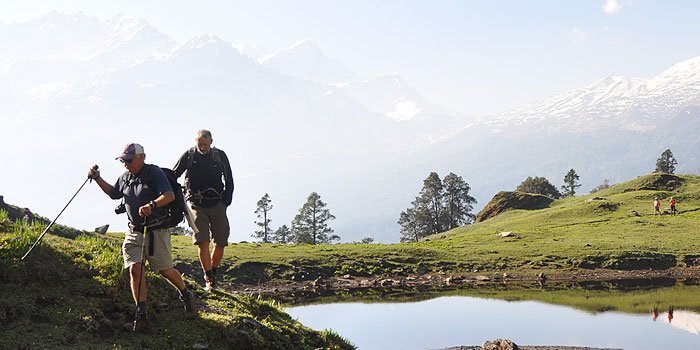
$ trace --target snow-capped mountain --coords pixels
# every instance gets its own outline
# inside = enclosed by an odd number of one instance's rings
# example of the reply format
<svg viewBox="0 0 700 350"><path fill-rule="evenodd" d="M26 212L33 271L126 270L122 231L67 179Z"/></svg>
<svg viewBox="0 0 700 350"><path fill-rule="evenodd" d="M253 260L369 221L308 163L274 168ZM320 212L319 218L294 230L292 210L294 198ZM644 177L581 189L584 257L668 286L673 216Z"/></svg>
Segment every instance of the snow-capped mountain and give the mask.
<svg viewBox="0 0 700 350"><path fill-rule="evenodd" d="M102 54L104 60L111 64L128 64L153 54L167 53L177 45L172 38L160 32L143 19L125 16L118 16L106 21L79 12L69 15L52 12L38 19L14 24L1 29L3 35L0 35L0 49L3 53L3 59L17 59L51 61L70 60L89 61Z"/></svg>
<svg viewBox="0 0 700 350"><path fill-rule="evenodd" d="M287 48L272 53L260 58L260 63L283 74L326 84L350 82L359 79L356 73L340 62L327 57L311 40L305 39L294 44Z"/></svg>
<svg viewBox="0 0 700 350"><path fill-rule="evenodd" d="M396 121L405 121L417 119L427 119L433 115L444 115L448 116L456 114L443 107L426 100L413 88L407 85L400 75L396 74L386 76L373 78L358 82L343 83L337 85L340 89L351 97L365 106L372 111L382 114Z"/></svg>
<svg viewBox="0 0 700 350"><path fill-rule="evenodd" d="M240 43L233 45L240 53L245 55L255 60L258 60L263 57L271 53L270 50L255 43L251 43L243 42L245 43Z"/></svg>
<svg viewBox="0 0 700 350"><path fill-rule="evenodd" d="M615 75L610 75L596 81L585 87L565 92L547 99L517 108L501 114L481 118L481 123L503 131L529 126L554 132L563 129L591 132L609 128L637 131L650 131L655 129L660 121L666 120L685 108L700 104L700 56L676 64L651 79L627 78Z"/></svg>

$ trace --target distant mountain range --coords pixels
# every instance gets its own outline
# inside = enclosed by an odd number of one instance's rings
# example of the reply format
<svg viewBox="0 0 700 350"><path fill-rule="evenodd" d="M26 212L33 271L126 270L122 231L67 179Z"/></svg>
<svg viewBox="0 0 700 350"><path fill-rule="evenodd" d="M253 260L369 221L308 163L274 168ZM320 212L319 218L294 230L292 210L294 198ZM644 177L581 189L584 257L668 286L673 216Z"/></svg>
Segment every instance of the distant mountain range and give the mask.
<svg viewBox="0 0 700 350"><path fill-rule="evenodd" d="M256 201L267 192L273 200L272 226L287 225L310 192L317 191L338 219L332 225L345 242L369 236L380 242L399 241L397 218L417 194L429 172L456 173L469 182L481 207L498 191L512 189L527 176L545 176L557 185L571 167L581 175L582 189L591 189L607 178L613 182L650 172L663 149L671 148L679 161L679 172L697 172L700 89L700 57L681 62L650 79L607 76L584 87L496 115L468 116L427 100L397 74L362 78L339 60L327 57L310 39L276 51L250 43L233 44L206 34L181 44L140 18L120 17L104 20L78 13L69 15L53 12L35 20L0 26L0 136L23 151L1 156L7 164L17 164L20 171L3 172L2 183L24 184L1 189L6 199L48 213L58 208L66 192L93 162L101 162L105 176L116 178L122 167L109 163L122 145L131 140L144 143L150 161L169 167L190 144L196 129L211 128L216 143L232 159L237 185L230 213L234 240L251 240ZM64 219L66 224L90 229L108 222L119 228L124 219L111 215L111 203L93 187Z"/></svg>

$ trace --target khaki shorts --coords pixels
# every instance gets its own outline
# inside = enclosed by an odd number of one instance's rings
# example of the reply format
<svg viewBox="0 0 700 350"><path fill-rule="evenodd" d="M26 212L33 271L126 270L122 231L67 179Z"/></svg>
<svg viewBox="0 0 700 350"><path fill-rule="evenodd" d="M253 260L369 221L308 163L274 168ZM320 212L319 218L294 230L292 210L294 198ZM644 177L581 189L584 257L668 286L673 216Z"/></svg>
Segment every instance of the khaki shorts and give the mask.
<svg viewBox="0 0 700 350"><path fill-rule="evenodd" d="M223 247L228 245L228 240L230 233L230 228L228 219L226 213L226 207L220 200L217 204L209 208L197 206L188 202L193 213L195 224L199 232L193 235L193 244L198 244L204 242L212 241L218 246Z"/></svg>
<svg viewBox="0 0 700 350"><path fill-rule="evenodd" d="M153 256L148 256L148 242L146 242L145 250L146 258L149 268L154 271L160 271L174 267L173 266L171 251L171 237L168 229L157 229L152 231L152 235L154 242ZM130 228L130 232L126 233L122 247L123 258L124 262L124 268L128 268L133 264L141 262L143 236L143 232L135 232Z"/></svg>

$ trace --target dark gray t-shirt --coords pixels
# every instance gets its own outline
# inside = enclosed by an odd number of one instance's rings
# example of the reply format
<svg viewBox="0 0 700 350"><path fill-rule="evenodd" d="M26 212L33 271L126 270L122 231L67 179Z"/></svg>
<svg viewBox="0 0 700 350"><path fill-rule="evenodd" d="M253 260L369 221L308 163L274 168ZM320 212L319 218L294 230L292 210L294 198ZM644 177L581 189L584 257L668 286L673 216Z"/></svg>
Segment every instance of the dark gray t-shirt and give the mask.
<svg viewBox="0 0 700 350"><path fill-rule="evenodd" d="M141 170L135 175L127 171L119 177L114 186L115 192L109 196L114 199L124 198L125 207L130 223L140 227L143 223L143 218L139 216L138 209L142 206L155 199L162 194L169 191L173 191L171 186L162 170L157 166L145 163ZM159 207L154 209L152 214L148 218L147 225L158 225L163 219L167 217L167 213L165 207Z"/></svg>

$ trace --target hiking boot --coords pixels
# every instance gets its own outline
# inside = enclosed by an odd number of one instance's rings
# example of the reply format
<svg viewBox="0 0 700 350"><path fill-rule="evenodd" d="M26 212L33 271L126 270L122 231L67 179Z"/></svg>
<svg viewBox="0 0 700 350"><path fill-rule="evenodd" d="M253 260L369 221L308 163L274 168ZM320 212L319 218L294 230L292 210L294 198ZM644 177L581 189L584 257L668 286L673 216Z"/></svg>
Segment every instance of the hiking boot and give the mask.
<svg viewBox="0 0 700 350"><path fill-rule="evenodd" d="M140 315L132 322L128 322L123 325L122 328L126 331L140 332L144 331L150 327L150 323L145 315Z"/></svg>
<svg viewBox="0 0 700 350"><path fill-rule="evenodd" d="M204 280L205 278L205 288L204 286L205 291L212 291L216 289L217 288L216 279L212 276L205 275Z"/></svg>
<svg viewBox="0 0 700 350"><path fill-rule="evenodd" d="M191 315L197 314L198 311L198 307L196 303L196 298L194 294L190 291L186 297L182 295L179 296L180 301L184 304L185 310L187 314L193 314Z"/></svg>

